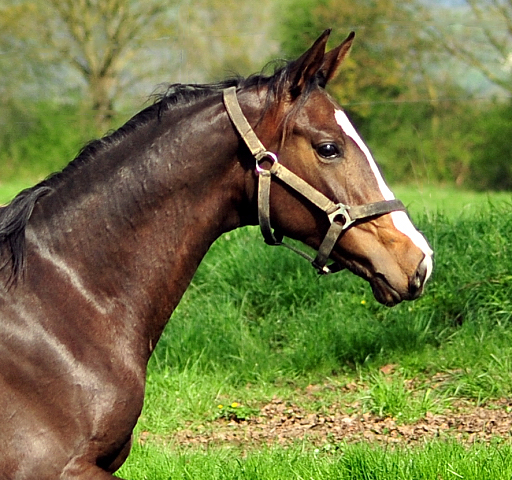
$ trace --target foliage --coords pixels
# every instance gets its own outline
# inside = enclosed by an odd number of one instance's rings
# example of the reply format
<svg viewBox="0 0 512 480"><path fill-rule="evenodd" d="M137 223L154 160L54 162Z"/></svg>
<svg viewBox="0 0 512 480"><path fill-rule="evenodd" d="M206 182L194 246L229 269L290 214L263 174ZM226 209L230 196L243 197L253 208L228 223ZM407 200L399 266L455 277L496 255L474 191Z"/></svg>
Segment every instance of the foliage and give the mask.
<svg viewBox="0 0 512 480"><path fill-rule="evenodd" d="M73 153L86 141L114 124L113 112L136 97L139 109L144 101L131 90L134 83L147 86L143 98L149 94L153 85L163 79L177 81L193 79L194 69L200 68L202 78L218 79L232 72L251 73L264 63L264 58L277 58L276 40L280 41L282 53L290 59L300 55L325 27L333 27L331 45L337 44L353 28L357 33L352 54L345 63L338 81L332 85L332 92L344 106L370 146L389 180L404 183L412 181L447 183L486 189L510 189L510 109L497 103L477 101L448 73L454 62L443 57L420 20L444 7L426 12L412 0L397 5L389 0L353 3L343 0L289 0L278 5L272 0L264 0L254 13L254 4L248 1L225 3L219 10L217 0L202 0L191 5L178 2L165 5L158 0L143 4L118 1L75 3L61 2L7 1L1 8L0 23L0 67L4 73L0 81L0 123L3 129L0 138L0 175L5 179L24 172L44 172L47 166L61 165L72 157L69 146L79 131L81 140ZM47 138L52 138L51 148L41 145L43 137L34 126L44 124ZM176 42L164 47L162 42L171 32L177 32ZM83 108L83 85L88 85L88 106ZM275 18L280 18L279 30L271 29ZM57 113L44 118L44 109ZM497 69L505 73L508 67L504 64ZM170 67L184 61L176 71ZM187 78L181 76L186 64ZM46 159L47 154L54 158L49 164ZM80 77L70 73L73 67ZM22 22L27 28L16 28Z"/></svg>
<svg viewBox="0 0 512 480"><path fill-rule="evenodd" d="M392 183L409 183L413 180L420 183L449 184L463 186L472 184L472 175L478 175L471 167L476 160L474 154L477 143L485 141L485 121L480 103L459 103L448 100L435 102L410 102L384 103L374 107L374 119L360 119L358 123L362 134L366 138L384 172L386 179Z"/></svg>
<svg viewBox="0 0 512 480"><path fill-rule="evenodd" d="M469 186L474 188L508 190L512 189L511 154L508 133L512 129L511 110L508 104L456 103L449 101L435 103L387 103L374 106L374 118L366 118L351 114L353 120L373 151L388 181L392 183L408 183L414 180L420 183L445 183ZM23 102L13 100L5 103L0 118L0 177L3 181L27 178L34 181L62 167L73 158L84 144L95 136L94 119L88 114L88 110L71 103L37 102Z"/></svg>
<svg viewBox="0 0 512 480"><path fill-rule="evenodd" d="M470 185L479 189L512 190L512 145L510 138L512 131L512 101L504 104L489 105L487 110L481 113L481 118L479 119L480 135L476 140L472 153Z"/></svg>
<svg viewBox="0 0 512 480"><path fill-rule="evenodd" d="M9 114L8 118L0 119L0 179L5 182L17 178L30 180L34 182L63 167L72 160L85 143L91 139L91 132L95 129L92 120L87 116L80 115L80 109L73 105L48 103L19 104L13 101L6 110ZM73 123L71 128L69 122Z"/></svg>
<svg viewBox="0 0 512 480"><path fill-rule="evenodd" d="M112 117L124 107L134 105L127 98L127 94L137 92L144 85L143 95L147 97L158 83L199 82L235 73L249 74L266 62L271 51L276 53L275 42L267 38L273 16L273 0L262 0L256 13L253 3L247 0L230 1L204 0L194 2L153 0L144 1L122 0L97 0L85 1L63 0L6 0L6 5L0 6L0 66L4 75L0 80L0 92L9 85L9 95L16 95L17 82L22 78L23 96L36 92L48 99L77 100L77 94L95 116L97 134L102 134L112 126Z"/></svg>
<svg viewBox="0 0 512 480"><path fill-rule="evenodd" d="M356 33L356 41L353 48L353 52L342 68L342 74L329 86L339 101L343 103L365 101L366 105L357 107L358 114L367 116L370 112L368 102L399 97L403 92L411 73L404 60L417 41L412 30L401 28L395 28L397 24L405 25L413 19L412 1L396 3L390 0L353 2L345 0L289 0L283 4L282 14L283 24L280 30L282 37L282 50L290 57L296 57L308 47L325 28L333 28L331 43L336 44L353 29Z"/></svg>
<svg viewBox="0 0 512 480"><path fill-rule="evenodd" d="M510 94L512 93L512 2L508 0L465 0L465 6L454 9L442 8L441 12L443 16L452 21L440 22L433 21L435 16L425 8L426 18L429 24L427 31L432 40L431 47L438 46L445 50L451 57L459 60L471 68L479 72L488 80ZM434 13L439 16L439 11Z"/></svg>
<svg viewBox="0 0 512 480"><path fill-rule="evenodd" d="M84 2L77 2L73 0L36 1L37 16L41 18L38 27L39 34L52 48L53 61L65 59L68 65L75 69L86 83L90 100L90 105L95 112L97 125L100 132L107 130L114 108L114 101L121 93L128 76L128 82L132 81L133 69L126 69L128 65L143 54L143 43L139 40L146 37L148 33L157 30L169 32L170 26L166 19L164 4L158 1L134 2L122 0L95 0Z"/></svg>
<svg viewBox="0 0 512 480"><path fill-rule="evenodd" d="M394 418L399 422L412 422L424 417L428 412L432 413L439 410L438 406L439 400L434 398L429 388L424 391L416 392L407 387L407 380L400 375L386 376L380 373L378 374L372 374L370 380L370 389L367 396L363 398L368 410L381 417L390 417Z"/></svg>
<svg viewBox="0 0 512 480"><path fill-rule="evenodd" d="M13 79L20 76L19 70L26 72L21 85L21 92L11 89L12 96L24 99L35 92L46 100L77 101L76 92L86 90L87 106L92 109L96 118L97 133L104 133L110 125L109 121L124 90L145 77L146 71L138 68L138 63L147 61L148 57L145 49L151 32L170 33L170 23L165 12L169 7L158 1L140 2L114 0L78 2L65 0L61 1L22 0L9 2L3 9L0 24L7 34L0 36L0 47L5 45L6 73L6 83L12 84Z"/></svg>
<svg viewBox="0 0 512 480"><path fill-rule="evenodd" d="M16 26L18 26L24 14L23 8L15 3L7 2L0 4L0 72L3 72L0 76L0 106L22 85L26 83L28 79L32 80L30 64L32 59L32 49L27 49L26 56L22 60L18 54L20 46L20 40L16 34ZM26 27L30 28L31 24Z"/></svg>
<svg viewBox="0 0 512 480"><path fill-rule="evenodd" d="M180 8L181 26L179 43L188 67L189 77L179 80L188 83L198 76L209 81L219 81L227 76L240 75L246 76L256 72L267 62L279 55L278 44L273 35L277 22L275 14L277 1L273 0L260 0L256 5L253 0L196 0L192 2L184 2ZM190 75L192 68L199 69L199 75Z"/></svg>
<svg viewBox="0 0 512 480"><path fill-rule="evenodd" d="M230 421L234 421L238 422L246 420L251 417L259 413L258 410L241 404L237 402L233 402L227 405L219 404L217 407L217 411L214 418L222 418Z"/></svg>
<svg viewBox="0 0 512 480"><path fill-rule="evenodd" d="M479 102L468 94L460 79L450 73L455 63L439 52L445 51L432 38L432 32L444 22L432 17L445 9L428 9L418 2L402 2L398 5L386 0L375 2L365 1L356 3L343 0L288 0L283 10L282 49L292 57L297 55L327 26L334 27L334 42L353 28L356 32L356 39L351 56L343 67L339 80L331 87L332 92L349 113L374 151L376 157L390 180L407 183L413 179L425 182L448 183L494 189L510 189L509 154L510 148L508 139L512 130L505 111L497 107ZM489 12L483 19L477 0L468 0L484 33L478 41L489 44L487 49L481 49L474 38L464 36L460 43L467 41L459 53L474 50L474 55L481 59L480 64L493 71L500 71L505 75L505 59L501 57L501 63L493 56L486 58L481 53L493 48L502 48L508 55L507 36L502 27L507 20L507 6L497 7L501 2L493 2L494 17L488 18ZM453 31L450 38L446 33L442 38L446 43L456 36ZM430 18L430 22L422 24L421 18ZM456 9L446 7L447 15ZM500 7L503 19L498 20Z"/></svg>

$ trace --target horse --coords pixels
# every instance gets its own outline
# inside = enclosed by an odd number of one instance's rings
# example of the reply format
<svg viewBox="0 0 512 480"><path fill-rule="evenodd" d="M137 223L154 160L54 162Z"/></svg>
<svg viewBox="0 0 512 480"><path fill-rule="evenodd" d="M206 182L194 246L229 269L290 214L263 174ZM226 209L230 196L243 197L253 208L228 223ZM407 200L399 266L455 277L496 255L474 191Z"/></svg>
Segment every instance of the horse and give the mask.
<svg viewBox="0 0 512 480"><path fill-rule="evenodd" d="M414 227L403 206L386 185L372 155L337 102L325 91L350 49L354 33L330 51L325 47L331 30L326 30L303 55L276 68L274 74L260 74L209 84L175 85L113 133L90 143L64 169L17 195L0 213L0 479L109 480L127 458L134 429L143 405L147 363L161 334L211 244L224 233L243 226L260 224L266 243L281 245L286 235L318 251L311 263L322 275L345 268L370 282L376 300L388 306L420 297L433 268L433 253L425 237Z"/></svg>

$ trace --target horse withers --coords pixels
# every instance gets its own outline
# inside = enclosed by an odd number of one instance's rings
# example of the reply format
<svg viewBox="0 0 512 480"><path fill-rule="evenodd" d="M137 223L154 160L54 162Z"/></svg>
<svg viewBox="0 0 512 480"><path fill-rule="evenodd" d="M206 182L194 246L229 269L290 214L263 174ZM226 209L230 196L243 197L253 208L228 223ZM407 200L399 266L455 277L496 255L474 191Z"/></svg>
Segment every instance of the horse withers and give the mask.
<svg viewBox="0 0 512 480"><path fill-rule="evenodd" d="M432 251L383 180L371 155L339 105L325 92L325 86L336 74L352 43L353 34L337 47L325 53L328 30L302 56L268 76L260 75L208 85L175 85L153 105L140 112L117 131L86 146L64 170L18 195L0 214L0 478L13 480L88 479L113 479L112 473L125 461L130 449L132 432L142 409L147 362L166 324L208 248L223 233L242 226L260 223L267 244L281 244L284 236L297 239L319 251L312 263L321 274L346 268L369 281L379 302L389 306L419 297L432 270Z"/></svg>

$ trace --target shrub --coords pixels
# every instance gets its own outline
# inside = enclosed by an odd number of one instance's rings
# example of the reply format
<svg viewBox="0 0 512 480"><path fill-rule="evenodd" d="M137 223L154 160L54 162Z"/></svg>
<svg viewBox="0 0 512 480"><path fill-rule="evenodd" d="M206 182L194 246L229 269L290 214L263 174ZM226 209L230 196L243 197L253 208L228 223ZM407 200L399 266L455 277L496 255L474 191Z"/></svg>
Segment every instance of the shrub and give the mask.
<svg viewBox="0 0 512 480"><path fill-rule="evenodd" d="M482 116L479 125L481 129L480 139L474 148L472 161L470 182L471 186L483 190L487 189L500 190L512 190L512 144L510 140L512 136L512 100L510 103L491 106Z"/></svg>

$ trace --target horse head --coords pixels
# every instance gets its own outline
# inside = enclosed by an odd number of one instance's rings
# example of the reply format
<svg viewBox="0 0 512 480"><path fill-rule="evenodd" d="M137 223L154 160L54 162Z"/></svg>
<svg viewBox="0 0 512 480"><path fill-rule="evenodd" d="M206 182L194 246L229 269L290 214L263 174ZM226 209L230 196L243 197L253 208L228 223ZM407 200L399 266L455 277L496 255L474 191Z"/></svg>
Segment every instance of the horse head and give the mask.
<svg viewBox="0 0 512 480"><path fill-rule="evenodd" d="M241 126L236 113L231 111L230 116L256 161L256 167L250 170L249 193L259 210L259 222L268 244L281 244L282 235L297 239L320 252L312 262L321 273L346 268L370 282L376 300L390 307L402 301L416 299L422 292L432 270L432 250L423 235L414 227L403 206L388 188L372 155L343 110L325 90L326 85L337 75L340 66L349 51L354 37L353 32L337 47L325 53L325 48L330 31L326 31L302 56L276 73L263 97L260 93L255 99L245 98L244 109L251 111L257 103L265 104L264 113L256 123L253 136L250 125ZM225 97L227 111L236 110ZM326 267L327 257L334 262L334 266Z"/></svg>

